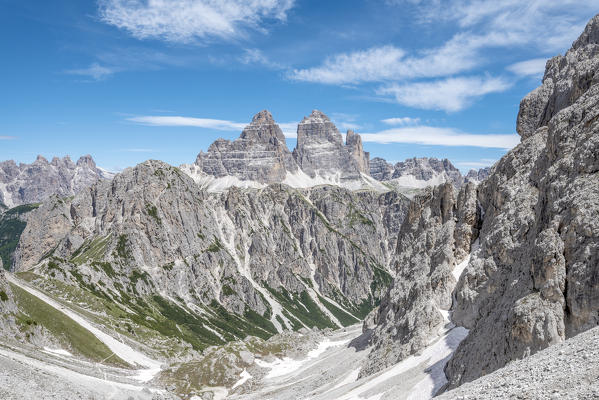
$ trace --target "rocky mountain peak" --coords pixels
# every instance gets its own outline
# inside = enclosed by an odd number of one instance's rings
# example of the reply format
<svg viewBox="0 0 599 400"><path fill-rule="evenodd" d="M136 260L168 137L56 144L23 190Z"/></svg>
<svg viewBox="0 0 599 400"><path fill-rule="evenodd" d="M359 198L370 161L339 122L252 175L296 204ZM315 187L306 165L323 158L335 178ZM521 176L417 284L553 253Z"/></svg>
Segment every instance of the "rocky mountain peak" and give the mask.
<svg viewBox="0 0 599 400"><path fill-rule="evenodd" d="M254 141L258 141L267 143L269 142L276 146L282 147L286 147L285 138L280 128L276 123L268 110L264 110L254 115L251 123L245 127L239 139Z"/></svg>
<svg viewBox="0 0 599 400"><path fill-rule="evenodd" d="M599 44L599 15L597 15L589 21L585 28L584 32L580 36L573 44L572 48L577 49L586 45L591 44L595 45Z"/></svg>
<svg viewBox="0 0 599 400"><path fill-rule="evenodd" d="M363 147L361 136L350 129L346 134L346 147L348 151L353 158L356 162L361 173L370 174L369 159L369 152L364 152Z"/></svg>
<svg viewBox="0 0 599 400"><path fill-rule="evenodd" d="M361 173L368 173L366 157L361 145L361 140L357 134L353 133L349 134L350 142L348 146L344 146L342 136L333 122L322 111L315 110L299 123L297 131L297 146L293 153L295 159L300 168L311 177L340 175L342 179L354 179L359 177Z"/></svg>
<svg viewBox="0 0 599 400"><path fill-rule="evenodd" d="M63 158L53 157L50 164L44 156L38 155L35 161L30 164L21 163L18 165L12 160L0 163L0 201L10 207L30 203L37 203L45 200L51 195L70 196L101 179L111 178L111 176L98 169L92 157L88 155L81 157L75 165L68 155Z"/></svg>
<svg viewBox="0 0 599 400"><path fill-rule="evenodd" d="M79 158L79 159L76 164L79 167L83 167L85 166L91 169L95 169L96 168L96 164L91 155L87 154Z"/></svg>
<svg viewBox="0 0 599 400"><path fill-rule="evenodd" d="M546 127L552 118L565 108L570 106L576 102L580 96L587 92L589 88L599 82L599 56L599 14L588 23L584 32L574 43L572 47L565 55L552 58L547 63L542 85L527 95L521 102L517 120L517 131L523 140L533 135L539 128Z"/></svg>
<svg viewBox="0 0 599 400"><path fill-rule="evenodd" d="M253 116L252 120L252 124L268 124L275 123L271 113L267 110L266 109L259 112Z"/></svg>
<svg viewBox="0 0 599 400"><path fill-rule="evenodd" d="M201 173L218 178L230 176L242 180L263 183L277 183L283 181L288 171L293 172L297 170L297 166L286 144L284 135L269 111L263 110L254 116L251 123L245 127L239 138L233 141L222 139L217 140L211 145L206 153L202 152L197 156L194 169L198 169Z"/></svg>
<svg viewBox="0 0 599 400"><path fill-rule="evenodd" d="M48 164L48 160L44 157L42 155L38 155L36 158L35 163L37 163Z"/></svg>

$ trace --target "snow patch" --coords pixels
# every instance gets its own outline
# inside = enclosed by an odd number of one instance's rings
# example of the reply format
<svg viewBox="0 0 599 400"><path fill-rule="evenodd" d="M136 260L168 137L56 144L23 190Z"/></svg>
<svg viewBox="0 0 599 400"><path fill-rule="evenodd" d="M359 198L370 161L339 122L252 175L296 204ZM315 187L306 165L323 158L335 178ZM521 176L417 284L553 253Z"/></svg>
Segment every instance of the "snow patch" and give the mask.
<svg viewBox="0 0 599 400"><path fill-rule="evenodd" d="M44 347L44 351L48 353L65 356L70 357L72 357L72 354L69 352L65 350L61 349L52 349L48 347Z"/></svg>
<svg viewBox="0 0 599 400"><path fill-rule="evenodd" d="M235 388L242 385L247 381L252 378L252 375L248 373L246 369L244 369L240 375L240 379L232 386L232 389L236 389Z"/></svg>

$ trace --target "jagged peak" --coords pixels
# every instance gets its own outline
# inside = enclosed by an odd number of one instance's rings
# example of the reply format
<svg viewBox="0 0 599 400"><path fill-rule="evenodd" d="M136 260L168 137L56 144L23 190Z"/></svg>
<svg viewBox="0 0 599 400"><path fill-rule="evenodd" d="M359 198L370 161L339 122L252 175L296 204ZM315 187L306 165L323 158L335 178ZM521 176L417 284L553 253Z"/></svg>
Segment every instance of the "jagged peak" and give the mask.
<svg viewBox="0 0 599 400"><path fill-rule="evenodd" d="M275 122L272 115L268 110L265 109L255 114L252 119L252 124L266 124L275 123Z"/></svg>
<svg viewBox="0 0 599 400"><path fill-rule="evenodd" d="M88 155L81 156L77 162L77 166L81 167L82 166L87 166L91 168L96 168L96 164L91 155L87 154Z"/></svg>
<svg viewBox="0 0 599 400"><path fill-rule="evenodd" d="M322 123L327 122L331 122L328 116L320 110L314 109L308 117L304 117L304 118L301 123L309 123L318 122Z"/></svg>
<svg viewBox="0 0 599 400"><path fill-rule="evenodd" d="M48 162L46 158L41 155L38 155L36 158L35 162L41 163L45 163L47 164Z"/></svg>
<svg viewBox="0 0 599 400"><path fill-rule="evenodd" d="M573 44L572 47L575 49L579 48L588 44L599 44L599 14L598 14L590 20L586 26L584 31L579 37Z"/></svg>

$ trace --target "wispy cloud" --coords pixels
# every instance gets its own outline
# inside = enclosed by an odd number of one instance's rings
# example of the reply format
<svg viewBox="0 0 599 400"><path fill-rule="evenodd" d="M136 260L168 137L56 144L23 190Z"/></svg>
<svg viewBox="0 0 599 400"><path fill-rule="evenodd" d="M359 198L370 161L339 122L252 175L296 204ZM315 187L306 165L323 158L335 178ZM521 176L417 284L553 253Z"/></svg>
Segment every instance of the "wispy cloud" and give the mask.
<svg viewBox="0 0 599 400"><path fill-rule="evenodd" d="M141 0L99 0L99 7L100 16L103 21L109 24L125 30L135 37L141 39L159 39L171 42L178 42L187 43L197 41L203 41L213 38L230 40L244 36L249 29L265 32L264 24L269 20L285 21L288 11L294 6L294 0L222 0L218 1L210 0L157 0L153 1Z"/></svg>
<svg viewBox="0 0 599 400"><path fill-rule="evenodd" d="M17 138L14 136L0 136L0 140L12 140Z"/></svg>
<svg viewBox="0 0 599 400"><path fill-rule="evenodd" d="M308 82L337 85L363 85L374 82L385 83L378 94L394 95L398 102L412 107L453 111L464 109L475 99L485 94L505 90L510 84L503 78L471 78L458 76L467 73L472 76L474 70L490 63L489 50L500 48L526 48L537 52L539 56L562 51L569 46L581 31L589 17L599 6L599 0L568 0L557 2L534 0L523 2L519 0L386 0L388 7L400 6L407 10L415 10L416 20L426 24L442 22L452 23L457 30L450 39L440 45L411 51L391 45L377 46L356 51L329 55L319 65L292 70L288 75L290 79ZM520 76L537 76L540 66L540 60L530 60L515 64L507 69ZM453 95L446 90L443 95L452 95L448 101L443 101L433 88L449 89L452 85L459 91ZM425 89L429 98L425 99L423 93L413 100L402 94L415 92L410 89ZM477 84L474 88L467 88L462 84L468 82ZM429 80L450 77L444 81L431 82Z"/></svg>
<svg viewBox="0 0 599 400"><path fill-rule="evenodd" d="M525 76L542 77L544 73L547 60L544 58L538 58L524 61L513 64L507 67L507 69L517 75L521 76Z"/></svg>
<svg viewBox="0 0 599 400"><path fill-rule="evenodd" d="M454 112L459 111L469 106L473 100L486 94L503 91L509 88L511 84L502 78L484 77L460 77L428 82L422 82L403 84L393 84L379 89L377 93L381 95L392 95L398 103L408 106L426 109L441 110L449 112Z"/></svg>
<svg viewBox="0 0 599 400"><path fill-rule="evenodd" d="M149 126L192 127L233 132L240 132L249 124L227 120L205 118L201 118L178 116L138 116L136 117L127 118L127 121ZM291 138L296 138L297 122L287 122L278 124L286 137Z"/></svg>
<svg viewBox="0 0 599 400"><path fill-rule="evenodd" d="M474 134L464 133L451 128L424 126L414 126L384 130L376 133L365 133L361 134L363 141L386 144L391 143L403 143L427 145L454 146L467 146L489 148L511 149L520 142L520 137L516 134Z"/></svg>
<svg viewBox="0 0 599 400"><path fill-rule="evenodd" d="M477 169L491 166L498 160L490 159L480 159L482 160L474 161L457 161L453 162L456 166L468 168L473 168Z"/></svg>
<svg viewBox="0 0 599 400"><path fill-rule="evenodd" d="M103 80L112 75L116 72L116 68L104 66L97 63L92 63L89 67L80 69L73 69L65 71L68 74L83 76L90 78L96 81Z"/></svg>
<svg viewBox="0 0 599 400"><path fill-rule="evenodd" d="M249 65L260 65L266 67L270 69L282 69L285 67L281 64L273 61L262 52L262 50L254 48L249 49L245 49L244 52L238 59L242 64Z"/></svg>
<svg viewBox="0 0 599 400"><path fill-rule="evenodd" d="M167 126L190 127L194 127L218 130L227 131L234 131L243 129L247 124L225 120L176 116L140 116L126 119L129 121L151 126Z"/></svg>
<svg viewBox="0 0 599 400"><path fill-rule="evenodd" d="M419 123L420 122L420 118L402 117L396 117L392 118L387 118L380 121L388 125L398 125L402 126L409 125L415 125Z"/></svg>

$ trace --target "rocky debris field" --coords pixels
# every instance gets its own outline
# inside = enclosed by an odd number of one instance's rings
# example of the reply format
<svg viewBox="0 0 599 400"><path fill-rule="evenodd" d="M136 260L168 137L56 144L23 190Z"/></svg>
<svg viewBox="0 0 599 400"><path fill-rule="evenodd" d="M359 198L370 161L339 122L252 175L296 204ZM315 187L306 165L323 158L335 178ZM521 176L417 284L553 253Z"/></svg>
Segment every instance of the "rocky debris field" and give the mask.
<svg viewBox="0 0 599 400"><path fill-rule="evenodd" d="M501 399L599 399L599 328L594 328L559 344L550 347L525 359L514 361L503 368L472 382L437 397L439 399L483 400Z"/></svg>

